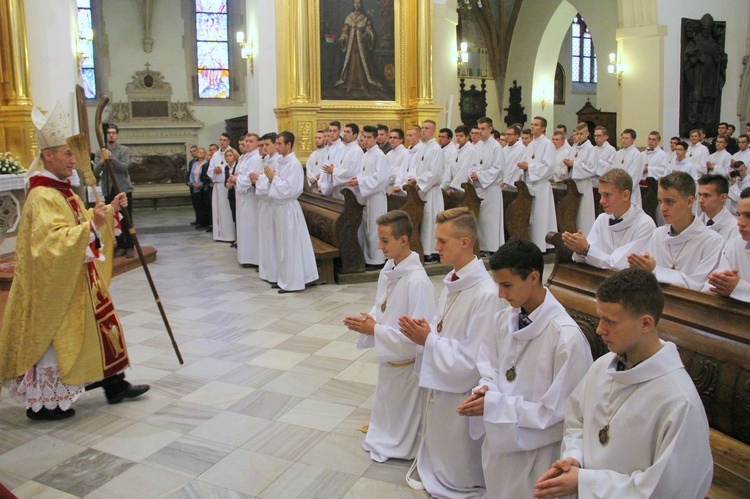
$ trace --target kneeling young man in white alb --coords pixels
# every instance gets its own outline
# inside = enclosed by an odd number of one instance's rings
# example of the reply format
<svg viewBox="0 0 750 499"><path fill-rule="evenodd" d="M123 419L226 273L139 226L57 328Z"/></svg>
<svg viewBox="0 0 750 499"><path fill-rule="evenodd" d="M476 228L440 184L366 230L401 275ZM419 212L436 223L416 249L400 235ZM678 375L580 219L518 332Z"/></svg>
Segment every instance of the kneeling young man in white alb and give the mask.
<svg viewBox="0 0 750 499"><path fill-rule="evenodd" d="M740 200L738 204L738 214L737 229L739 234L734 236L727 242L719 268L724 270L713 272L709 277L704 290L746 302L750 302L750 187L742 191Z"/></svg>
<svg viewBox="0 0 750 499"><path fill-rule="evenodd" d="M453 269L443 280L445 287L438 301L437 312L430 322L421 318L401 317L398 322L403 334L423 348L419 349L416 366L421 386L428 389L424 430L415 465L422 481L421 485L407 476L407 483L414 488L424 487L432 496L456 498L481 497L486 493L481 462L481 442L470 439L468 418L457 415L456 409L470 394L480 376L476 364L476 358L484 337L492 332L494 315L504 307L497 297L497 287L481 261L474 255L473 250L477 235L477 221L466 206L448 210L438 213L435 250L439 253L441 263L452 265Z"/></svg>
<svg viewBox="0 0 750 499"><path fill-rule="evenodd" d="M367 435L363 443L363 449L370 452L371 459L382 463L391 458L404 459L414 459L419 445L419 432L424 402L425 390L419 387L419 379L413 370L418 346L399 332L398 318L404 315L411 317L431 317L435 315L434 288L421 263L420 255L410 250L410 241L414 229L407 213L396 209L377 218L379 248L388 260L380 273L375 304L369 314L345 317L344 323L349 329L361 333L357 348L374 348L379 365L377 386Z"/></svg>
<svg viewBox="0 0 750 499"><path fill-rule="evenodd" d="M642 269L626 269L603 281L596 293L596 307L600 320L597 332L611 352L597 360L570 397L566 415L561 459L537 480L535 498L550 498L577 494L582 498L596 497L705 498L711 486L713 467L708 424L703 404L674 344L660 340L656 326L663 311L664 298L658 282L653 274Z"/></svg>
<svg viewBox="0 0 750 499"><path fill-rule="evenodd" d="M472 394L458 407L458 414L470 417L470 436L475 439L485 438L482 447L482 461L488 497L532 497L536 478L546 471L559 457L567 399L584 376L592 363L590 347L579 327L555 298L543 285L544 258L538 247L530 241L513 239L500 248L490 259L491 275L499 287L498 299L504 299L512 306L495 315L493 331L488 334L478 356L477 364L482 377Z"/></svg>
<svg viewBox="0 0 750 499"><path fill-rule="evenodd" d="M598 216L590 232L586 237L580 229L577 233L565 232L561 236L566 248L574 252L572 259L576 262L606 269L610 268L621 269L627 268L627 250L632 247L632 243L649 237L656 228L653 219L642 210L640 206L631 203L632 178L624 169L612 168L600 177L599 182L600 204L605 212Z"/></svg>

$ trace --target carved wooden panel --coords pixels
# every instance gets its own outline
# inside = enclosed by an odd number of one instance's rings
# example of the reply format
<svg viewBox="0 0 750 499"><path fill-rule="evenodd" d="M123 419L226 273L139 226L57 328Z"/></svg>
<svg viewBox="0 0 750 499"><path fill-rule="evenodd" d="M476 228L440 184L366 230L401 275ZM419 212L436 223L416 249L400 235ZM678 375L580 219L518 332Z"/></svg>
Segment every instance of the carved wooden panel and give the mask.
<svg viewBox="0 0 750 499"><path fill-rule="evenodd" d="M557 186L553 186L553 190L558 231L563 232L571 232L575 233L577 231L576 218L582 195L579 191L574 181L570 179L566 179L562 182L566 187Z"/></svg>
<svg viewBox="0 0 750 499"><path fill-rule="evenodd" d="M517 190L503 190L504 217L506 235L508 238L513 237L525 240L530 240L529 225L533 196L531 195L527 185L522 181L517 181L515 184Z"/></svg>
<svg viewBox="0 0 750 499"><path fill-rule="evenodd" d="M643 210L657 223L656 213L658 208L658 199L657 195L658 185L658 181L652 177L647 177L645 181L647 185L640 185Z"/></svg>

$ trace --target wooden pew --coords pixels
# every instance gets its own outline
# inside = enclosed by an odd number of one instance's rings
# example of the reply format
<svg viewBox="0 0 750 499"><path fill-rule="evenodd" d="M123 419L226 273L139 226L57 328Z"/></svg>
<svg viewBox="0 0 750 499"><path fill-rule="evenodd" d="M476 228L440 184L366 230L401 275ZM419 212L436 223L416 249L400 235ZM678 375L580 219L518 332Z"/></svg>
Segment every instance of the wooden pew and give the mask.
<svg viewBox="0 0 750 499"><path fill-rule="evenodd" d="M364 253L359 244L357 233L362 222L363 206L358 203L354 194L349 188L342 189L343 200L335 199L331 197L311 192L303 192L299 199L311 237L319 240L329 246L318 245L317 258L333 260L335 271L340 274L359 273L365 271ZM323 261L319 260L319 270L327 273L328 264ZM332 251L331 247L335 248L339 252Z"/></svg>
<svg viewBox="0 0 750 499"><path fill-rule="evenodd" d="M553 183L553 193L554 197L558 231L561 232L570 232L574 233L577 231L576 218L582 196L575 183L572 179L566 179L560 183Z"/></svg>
<svg viewBox="0 0 750 499"><path fill-rule="evenodd" d="M642 208L654 221L658 225L657 219L658 199L658 181L652 177L647 177L645 180L646 185L640 185L642 204Z"/></svg>
<svg viewBox="0 0 750 499"><path fill-rule="evenodd" d="M443 189L444 207L445 210L463 206L467 207L474 216L478 219L480 209L482 200L479 196L473 184L469 182L461 183L461 186L464 190L464 192L458 191L454 191L451 196L448 196L446 191ZM480 253L479 241L475 241L474 252L477 257Z"/></svg>
<svg viewBox="0 0 750 499"><path fill-rule="evenodd" d="M404 190L407 196L399 195L392 195L388 197L388 211L401 210L406 212L411 220L414 228L414 232L410 241L410 246L411 250L417 253L424 262L424 256L423 247L419 233L424 211L425 202L420 197L416 188L412 186L407 185Z"/></svg>
<svg viewBox="0 0 750 499"><path fill-rule="evenodd" d="M704 405L711 428L710 441L715 464L714 481L709 497L750 497L750 327L750 307L746 303L671 285L663 285L665 300L664 312L658 326L660 337L676 344L685 367L693 380ZM591 346L595 359L608 351L596 332L597 318L595 306L595 293L601 282L613 272L570 261L570 252L563 246L560 233L550 233L546 240L556 248L556 264L547 282L549 289L581 327Z"/></svg>
<svg viewBox="0 0 750 499"><path fill-rule="evenodd" d="M533 197L530 192L526 183L522 181L516 181L514 190L511 186L503 189L504 220L504 225L507 239L514 237L530 241L529 226Z"/></svg>

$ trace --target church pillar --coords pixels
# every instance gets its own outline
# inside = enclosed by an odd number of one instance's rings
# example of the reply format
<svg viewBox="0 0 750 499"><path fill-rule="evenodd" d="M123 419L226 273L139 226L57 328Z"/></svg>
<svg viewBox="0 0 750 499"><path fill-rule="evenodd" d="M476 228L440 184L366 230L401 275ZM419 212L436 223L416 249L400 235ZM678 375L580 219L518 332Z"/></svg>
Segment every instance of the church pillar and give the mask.
<svg viewBox="0 0 750 499"><path fill-rule="evenodd" d="M666 26L657 24L656 4L652 1L634 0L622 0L620 4L620 28L616 31L618 61L622 63L623 70L618 101L618 123L617 138L624 128L633 128L637 133L636 146L645 147L648 133L652 130L663 130L664 58L664 38L667 33ZM680 75L669 75L674 79Z"/></svg>
<svg viewBox="0 0 750 499"><path fill-rule="evenodd" d="M22 164L28 168L33 158L34 131L31 119L31 91L26 39L26 27L23 0L0 0L0 153L8 151L21 158Z"/></svg>
<svg viewBox="0 0 750 499"><path fill-rule="evenodd" d="M277 95L277 65L276 60L277 44L275 18L279 14L275 2L259 2L255 0L246 0L247 24L245 33L248 43L252 43L252 72L249 60L246 67L248 126L249 131L261 134L278 130L278 125L274 110L278 106Z"/></svg>

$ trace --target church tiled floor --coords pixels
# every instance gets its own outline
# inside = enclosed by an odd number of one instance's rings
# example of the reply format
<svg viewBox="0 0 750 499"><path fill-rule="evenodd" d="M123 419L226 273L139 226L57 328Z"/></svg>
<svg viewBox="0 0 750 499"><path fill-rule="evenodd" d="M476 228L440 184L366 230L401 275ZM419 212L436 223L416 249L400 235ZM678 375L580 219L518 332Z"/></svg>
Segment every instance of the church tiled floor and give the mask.
<svg viewBox="0 0 750 499"><path fill-rule="evenodd" d="M300 294L280 295L258 279L256 270L237 265L235 251L228 244L212 242L210 234L190 228L191 210L187 208L137 209L134 216L142 244L158 249L157 261L149 266L186 364L178 364L141 268L114 278L111 290L125 330L132 366L126 373L132 383L150 383L153 389L139 400L108 406L101 389L86 394L75 403L76 417L59 423L28 421L21 406L10 400L5 390L0 397L0 481L19 497L169 498L426 497L404 485L409 462L374 463L362 449L360 427L368 421L378 371L373 353L356 350L357 335L340 325L343 316L369 310L375 295L376 283L315 286ZM432 277L439 295L441 277Z"/></svg>

